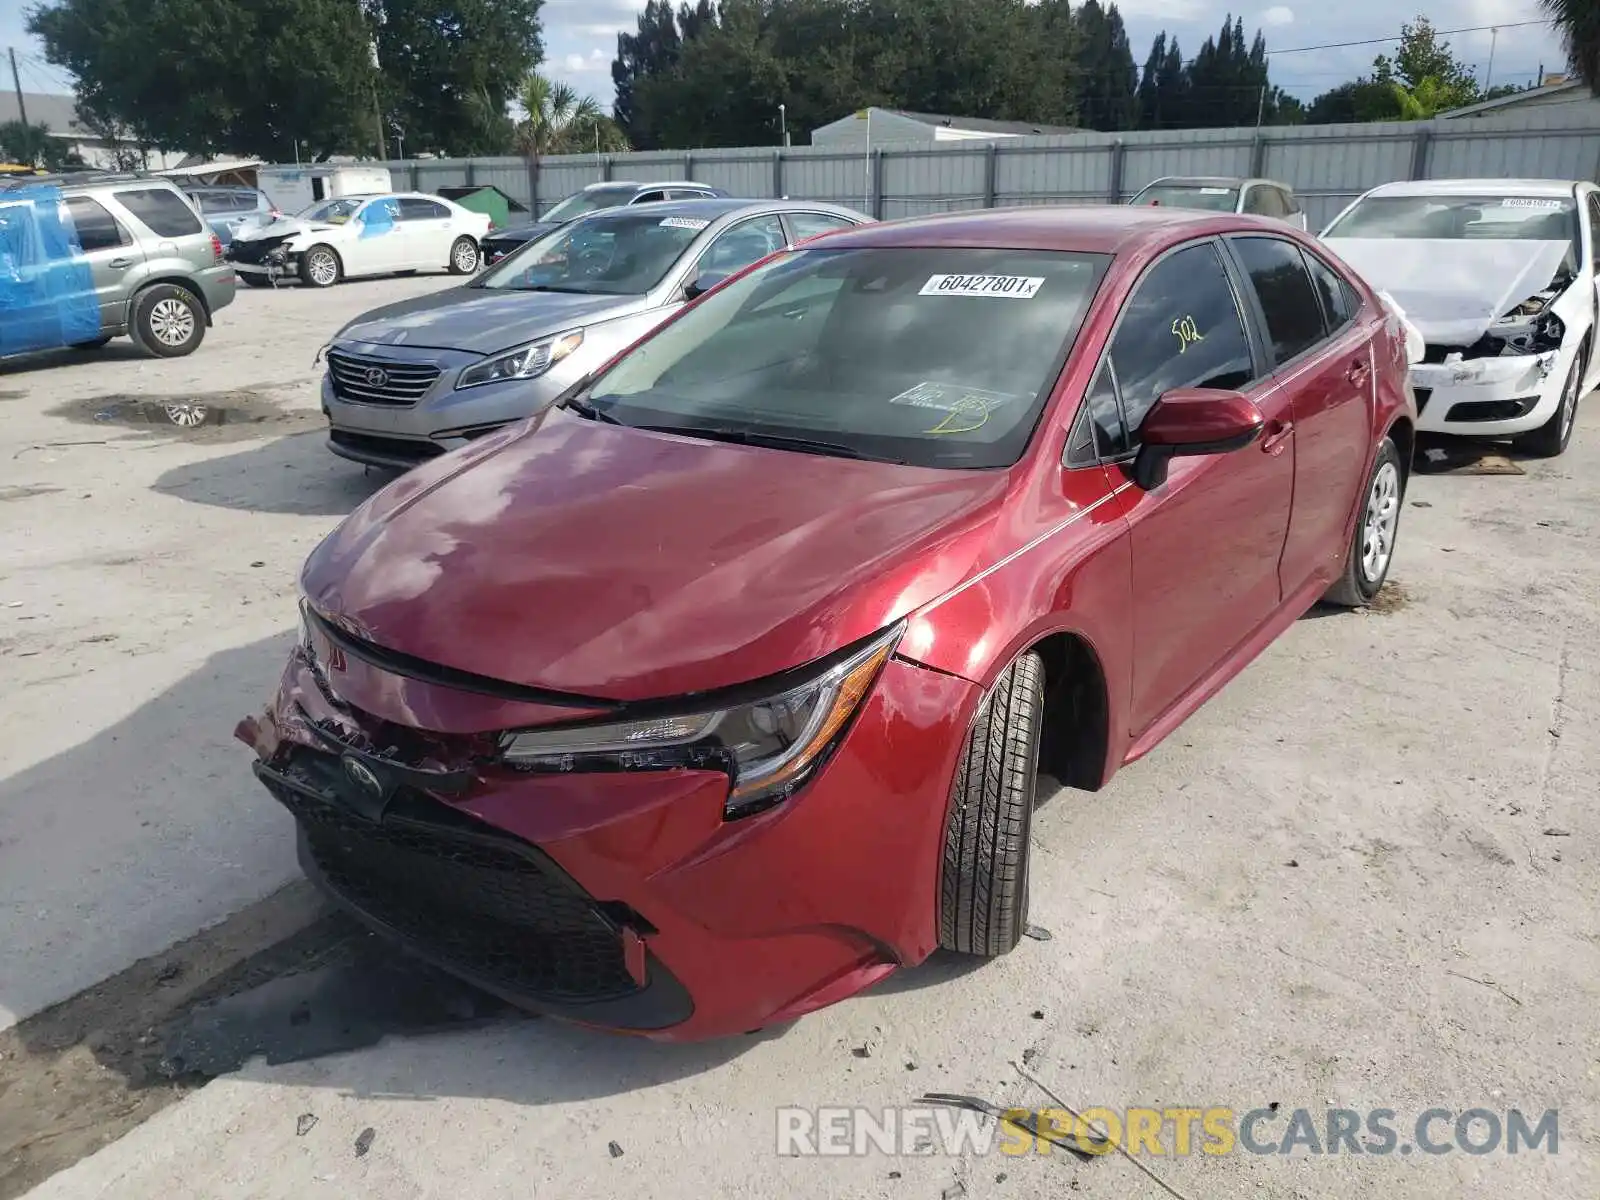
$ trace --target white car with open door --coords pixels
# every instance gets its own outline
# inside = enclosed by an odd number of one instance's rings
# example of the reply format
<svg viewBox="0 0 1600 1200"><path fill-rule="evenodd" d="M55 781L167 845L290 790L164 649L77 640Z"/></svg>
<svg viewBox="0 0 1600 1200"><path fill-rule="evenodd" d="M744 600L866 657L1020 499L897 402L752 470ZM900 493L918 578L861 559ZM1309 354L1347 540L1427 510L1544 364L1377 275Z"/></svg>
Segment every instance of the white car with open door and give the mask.
<svg viewBox="0 0 1600 1200"><path fill-rule="evenodd" d="M275 284L280 278L295 277L308 286L329 287L345 278L405 272L447 270L454 274L473 274L480 262L480 242L490 228L491 218L437 196L414 193L390 193L379 195L341 197L320 202L300 213L239 233L230 246L228 256L244 282L257 286Z"/></svg>
<svg viewBox="0 0 1600 1200"><path fill-rule="evenodd" d="M1426 350L1410 370L1423 432L1515 439L1519 449L1544 458L1561 454L1570 442L1579 400L1600 381L1600 354L1596 353L1597 312L1600 308L1600 189L1591 183L1541 180L1467 179L1393 183L1368 191L1332 221L1321 236L1328 249L1393 297L1422 334Z"/></svg>

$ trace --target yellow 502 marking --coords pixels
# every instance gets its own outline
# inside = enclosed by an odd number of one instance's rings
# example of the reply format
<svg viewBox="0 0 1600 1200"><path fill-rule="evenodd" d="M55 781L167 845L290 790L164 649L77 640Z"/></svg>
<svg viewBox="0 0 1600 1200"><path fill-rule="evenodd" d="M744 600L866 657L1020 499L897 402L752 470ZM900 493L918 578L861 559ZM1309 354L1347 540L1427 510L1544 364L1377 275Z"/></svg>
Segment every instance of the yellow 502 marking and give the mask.
<svg viewBox="0 0 1600 1200"><path fill-rule="evenodd" d="M1204 340L1204 335L1199 332L1196 321L1192 315L1186 315L1174 320L1171 327L1171 333L1180 340L1180 354L1186 352L1190 345Z"/></svg>

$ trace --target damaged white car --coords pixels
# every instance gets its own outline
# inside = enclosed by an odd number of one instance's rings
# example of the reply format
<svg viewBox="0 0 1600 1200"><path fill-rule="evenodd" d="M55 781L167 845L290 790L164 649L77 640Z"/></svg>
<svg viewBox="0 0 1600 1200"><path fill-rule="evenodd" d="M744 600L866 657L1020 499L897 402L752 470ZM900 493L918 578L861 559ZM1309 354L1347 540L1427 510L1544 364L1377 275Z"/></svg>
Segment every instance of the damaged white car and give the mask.
<svg viewBox="0 0 1600 1200"><path fill-rule="evenodd" d="M1570 443L1578 402L1600 379L1600 356L1594 353L1600 290L1595 263L1600 259L1600 188L1588 183L1530 180L1435 180L1384 185L1366 193L1337 216L1321 234L1329 249L1394 299L1422 335L1426 350L1411 369L1421 431L1516 440L1519 449L1544 457L1560 455Z"/></svg>

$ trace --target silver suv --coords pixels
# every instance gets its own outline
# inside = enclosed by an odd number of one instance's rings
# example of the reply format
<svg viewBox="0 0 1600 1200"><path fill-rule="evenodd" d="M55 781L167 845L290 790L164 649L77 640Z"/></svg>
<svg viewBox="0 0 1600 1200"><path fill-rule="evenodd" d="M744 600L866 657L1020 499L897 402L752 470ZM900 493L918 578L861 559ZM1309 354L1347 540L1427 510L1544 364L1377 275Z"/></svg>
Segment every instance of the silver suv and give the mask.
<svg viewBox="0 0 1600 1200"><path fill-rule="evenodd" d="M0 357L60 348L95 349L126 333L149 356L186 356L199 346L215 312L235 299L235 275L215 234L208 228L192 203L171 181L159 177L90 173L0 180Z"/></svg>

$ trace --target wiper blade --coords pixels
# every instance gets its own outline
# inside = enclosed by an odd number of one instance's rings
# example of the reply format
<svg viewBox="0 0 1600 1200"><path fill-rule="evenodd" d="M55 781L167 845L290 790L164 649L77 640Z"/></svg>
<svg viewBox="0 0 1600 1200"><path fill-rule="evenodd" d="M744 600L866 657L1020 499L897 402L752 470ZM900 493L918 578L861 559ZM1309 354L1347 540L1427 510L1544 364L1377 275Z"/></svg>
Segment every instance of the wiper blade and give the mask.
<svg viewBox="0 0 1600 1200"><path fill-rule="evenodd" d="M520 291L567 294L594 294L590 289L558 286L554 285L540 284L534 285L519 286L512 289Z"/></svg>
<svg viewBox="0 0 1600 1200"><path fill-rule="evenodd" d="M735 429L721 426L638 426L651 431L697 437L738 444L788 450L861 460L898 462L879 458L846 444L808 438Z"/></svg>
<svg viewBox="0 0 1600 1200"><path fill-rule="evenodd" d="M565 403L564 407L588 419L618 425L625 424L620 419L608 412L601 410L581 396L574 396Z"/></svg>

